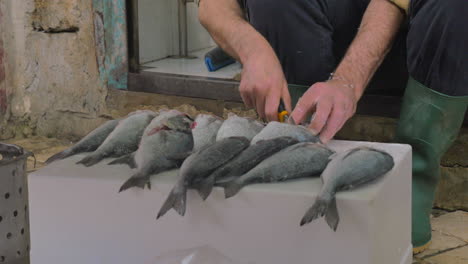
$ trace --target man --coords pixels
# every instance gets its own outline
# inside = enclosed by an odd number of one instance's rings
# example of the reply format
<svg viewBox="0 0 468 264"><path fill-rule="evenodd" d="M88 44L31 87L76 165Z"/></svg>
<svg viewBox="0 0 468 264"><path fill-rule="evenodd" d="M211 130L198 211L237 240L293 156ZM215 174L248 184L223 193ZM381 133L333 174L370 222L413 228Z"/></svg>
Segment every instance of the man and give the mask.
<svg viewBox="0 0 468 264"><path fill-rule="evenodd" d="M407 21L408 29L406 38L407 64L409 75L397 132L396 142L411 144L413 148L413 188L412 240L415 254L428 247L431 238L430 215L436 186L440 175L439 169L440 159L455 139L462 124L468 102L468 1L464 0L209 0L201 0L198 18L219 45L243 64L242 78L239 89L243 100L247 106L255 107L260 116L269 120L276 120L278 106L282 98L288 111L292 109L291 97L295 99L300 96L291 116L298 124L314 113L309 129L320 136L323 142L328 142L355 112L357 102L390 49L401 25ZM305 84L311 87L305 91L288 90L288 84Z"/></svg>

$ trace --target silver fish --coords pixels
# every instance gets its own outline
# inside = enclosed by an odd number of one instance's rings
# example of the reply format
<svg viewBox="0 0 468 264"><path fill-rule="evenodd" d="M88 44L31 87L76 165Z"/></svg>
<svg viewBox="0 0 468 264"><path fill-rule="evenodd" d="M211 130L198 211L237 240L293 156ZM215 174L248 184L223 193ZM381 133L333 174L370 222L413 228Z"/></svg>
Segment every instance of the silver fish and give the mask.
<svg viewBox="0 0 468 264"><path fill-rule="evenodd" d="M167 158L175 154L185 153L193 149L193 138L190 129L192 121L183 115L179 115L167 119L165 123L159 125L161 126L157 132L153 132L156 128L150 125L146 130L139 147L134 156L134 161L138 171L128 180L123 184L119 191L120 192L132 187L144 188L146 183L150 189L150 174L155 174L172 169L177 167L180 163L174 160Z"/></svg>
<svg viewBox="0 0 468 264"><path fill-rule="evenodd" d="M177 110L160 110L159 115L152 119L150 123L143 132L142 138L139 145L140 146L142 141L145 137L149 137L157 133L161 130L169 123L172 127L178 122L170 122L166 124L167 120L173 117L180 116L186 116L185 114ZM137 167L135 160L135 155L136 151L129 154L125 155L110 162L109 165L122 164L126 164L133 169ZM187 128L182 128L183 129L190 130ZM170 128L176 130L176 128ZM185 131L188 133L189 131Z"/></svg>
<svg viewBox="0 0 468 264"><path fill-rule="evenodd" d="M140 141L139 146L141 146L141 141L145 139L145 137L150 137L158 132L164 128L167 120L173 117L180 116L185 116L185 114L179 111L175 110L160 110L159 115L152 119L149 125L145 129L143 133L142 138ZM136 168L135 159L134 160L136 151L126 155L125 155L110 162L109 165L122 164L126 164L132 168ZM169 124L175 124L175 122L169 122Z"/></svg>
<svg viewBox="0 0 468 264"><path fill-rule="evenodd" d="M266 127L261 130L252 140L251 144L254 144L261 140L266 140L278 137L283 136L291 137L296 139L300 142L320 142L319 138L311 133L306 127L299 125L295 125L273 121L268 123Z"/></svg>
<svg viewBox="0 0 468 264"><path fill-rule="evenodd" d="M194 187L199 193L204 200L208 197L211 192L216 180L225 179L233 179L246 173L262 161L281 150L291 145L298 143L296 139L289 137L280 137L271 139L258 141L256 144L251 145L236 157L216 170L206 178L202 179L202 181L198 183L194 183Z"/></svg>
<svg viewBox="0 0 468 264"><path fill-rule="evenodd" d="M333 155L330 162L322 174L321 177L323 185L319 194L314 204L306 213L300 223L301 226L310 222L320 217L324 216L327 223L332 230L336 231L339 221L339 215L337 209L335 196L336 192L346 190L352 189L374 180L382 176L392 169L394 165L394 161L391 155L383 151L366 147L359 147L344 152Z"/></svg>
<svg viewBox="0 0 468 264"><path fill-rule="evenodd" d="M93 165L108 157L119 157L131 153L137 149L144 130L149 123L156 115L156 113L149 111L139 111L129 114L124 120L120 120L118 124L101 145L92 153L88 155L76 164L82 164L88 167Z"/></svg>
<svg viewBox="0 0 468 264"><path fill-rule="evenodd" d="M223 139L196 152L189 156L183 163L179 171L179 179L167 198L159 212L157 218L162 217L169 209L174 208L182 217L185 213L186 207L186 194L187 190L194 180L206 177L218 168L236 156L249 145L249 140L244 137L232 137Z"/></svg>
<svg viewBox="0 0 468 264"><path fill-rule="evenodd" d="M225 138L234 137L245 137L250 141L257 134L263 129L264 125L256 120L255 119L247 118L240 117L234 114L230 113L228 119L225 120L221 126L217 134L216 140L218 141Z"/></svg>
<svg viewBox="0 0 468 264"><path fill-rule="evenodd" d="M97 128L92 131L87 135L71 147L65 150L54 155L47 159L46 164L48 164L54 161L67 158L76 154L84 152L89 152L94 151L100 146L119 123L119 119L111 120L106 122Z"/></svg>
<svg viewBox="0 0 468 264"><path fill-rule="evenodd" d="M204 114L198 114L193 124L192 132L194 140L194 152L208 145L212 144L216 141L216 137L219 130L223 122L223 120L218 117L212 115Z"/></svg>
<svg viewBox="0 0 468 264"><path fill-rule="evenodd" d="M290 146L271 156L264 160L252 169L240 177L232 181L221 184L225 189L225 197L228 198L233 196L239 192L243 187L249 184L258 183L278 182L297 178L318 176L325 168L329 161L329 158L334 152L321 144L305 142Z"/></svg>

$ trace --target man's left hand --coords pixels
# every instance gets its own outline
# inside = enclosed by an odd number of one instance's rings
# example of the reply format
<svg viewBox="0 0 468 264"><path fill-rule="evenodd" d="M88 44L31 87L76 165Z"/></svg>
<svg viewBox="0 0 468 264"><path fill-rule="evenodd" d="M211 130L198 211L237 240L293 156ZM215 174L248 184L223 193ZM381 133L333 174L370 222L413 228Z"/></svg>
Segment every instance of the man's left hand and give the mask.
<svg viewBox="0 0 468 264"><path fill-rule="evenodd" d="M309 114L314 114L311 121L309 128L316 135L320 134L320 138L323 143L327 143L342 127L349 118L353 116L356 110L357 100L353 87L341 80L333 79L326 82L317 83L311 86L307 91L299 100L294 110L291 115L296 124L301 124Z"/></svg>

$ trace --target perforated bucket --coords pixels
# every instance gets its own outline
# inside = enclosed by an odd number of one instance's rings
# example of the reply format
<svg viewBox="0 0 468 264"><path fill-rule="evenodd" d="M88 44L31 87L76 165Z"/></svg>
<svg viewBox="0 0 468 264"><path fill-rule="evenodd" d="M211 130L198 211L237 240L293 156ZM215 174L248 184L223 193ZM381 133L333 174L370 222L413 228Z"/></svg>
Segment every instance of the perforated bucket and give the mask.
<svg viewBox="0 0 468 264"><path fill-rule="evenodd" d="M0 263L17 264L28 264L30 247L28 203L28 193L26 169L27 163L27 158L33 154L28 152L24 152L22 148L12 145L0 143L0 238Z"/></svg>

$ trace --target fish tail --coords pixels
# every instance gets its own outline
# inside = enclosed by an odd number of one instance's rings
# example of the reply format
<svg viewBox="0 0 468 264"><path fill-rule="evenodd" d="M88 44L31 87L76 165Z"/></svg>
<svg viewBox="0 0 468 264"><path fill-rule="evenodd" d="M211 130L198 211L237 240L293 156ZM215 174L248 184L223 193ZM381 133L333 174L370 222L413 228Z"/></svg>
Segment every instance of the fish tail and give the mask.
<svg viewBox="0 0 468 264"><path fill-rule="evenodd" d="M198 192L200 196L201 196L203 200L206 200L211 193L215 182L215 178L214 175L210 175L209 177L205 179L200 183L195 186L195 188Z"/></svg>
<svg viewBox="0 0 468 264"><path fill-rule="evenodd" d="M329 226L335 231L337 227L339 220L338 214L336 206L336 198L329 199L325 199L318 197L313 206L308 210L302 219L300 225L302 226L321 217L326 216L326 220Z"/></svg>
<svg viewBox="0 0 468 264"><path fill-rule="evenodd" d="M333 198L330 202L329 207L325 215L325 219L327 223L332 230L336 232L339 222L340 219L339 216L337 208L336 199L334 196Z"/></svg>
<svg viewBox="0 0 468 264"><path fill-rule="evenodd" d="M47 159L45 163L48 164L57 160L65 159L66 158L75 154L69 149L68 149L61 152L55 154Z"/></svg>
<svg viewBox="0 0 468 264"><path fill-rule="evenodd" d="M133 153L132 153L116 159L112 161L109 163L107 164L110 165L123 164L127 164L131 169L136 168L136 165L133 157Z"/></svg>
<svg viewBox="0 0 468 264"><path fill-rule="evenodd" d="M81 160L76 163L77 164L82 164L87 167L89 167L98 163L102 160L102 157L99 155L94 155L92 154L85 157Z"/></svg>
<svg viewBox="0 0 468 264"><path fill-rule="evenodd" d="M119 193L133 187L137 187L143 189L144 189L145 185L147 185L150 190L151 188L150 184L149 180L150 180L149 176L145 175L144 176L142 175L136 174L131 177L123 184L119 190Z"/></svg>
<svg viewBox="0 0 468 264"><path fill-rule="evenodd" d="M159 211L156 219L158 219L166 213L172 208L176 211L179 215L184 216L186 208L186 195L187 189L185 185L181 186L176 185L170 193L166 200Z"/></svg>
<svg viewBox="0 0 468 264"><path fill-rule="evenodd" d="M226 199L231 197L237 194L243 187L243 186L239 181L235 181L235 180L225 184L221 184L221 187L224 187L225 197Z"/></svg>

